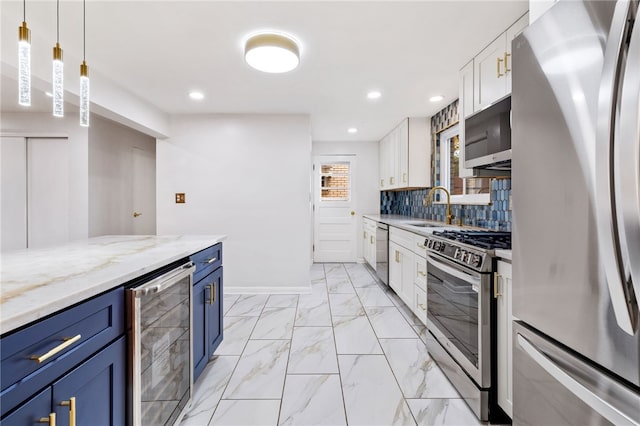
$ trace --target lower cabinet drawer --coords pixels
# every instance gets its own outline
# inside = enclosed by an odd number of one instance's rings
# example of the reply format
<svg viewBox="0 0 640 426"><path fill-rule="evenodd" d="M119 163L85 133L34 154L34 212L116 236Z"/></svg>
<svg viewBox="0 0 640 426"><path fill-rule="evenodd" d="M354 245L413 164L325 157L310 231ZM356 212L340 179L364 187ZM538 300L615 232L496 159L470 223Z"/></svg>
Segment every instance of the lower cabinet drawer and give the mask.
<svg viewBox="0 0 640 426"><path fill-rule="evenodd" d="M1 375L1 416L41 389L124 333L125 321L124 289L121 287L82 303L1 338L2 356L0 371Z"/></svg>
<svg viewBox="0 0 640 426"><path fill-rule="evenodd" d="M222 265L222 242L194 254L190 258L194 263L196 267L194 274L193 281L194 285L196 283Z"/></svg>

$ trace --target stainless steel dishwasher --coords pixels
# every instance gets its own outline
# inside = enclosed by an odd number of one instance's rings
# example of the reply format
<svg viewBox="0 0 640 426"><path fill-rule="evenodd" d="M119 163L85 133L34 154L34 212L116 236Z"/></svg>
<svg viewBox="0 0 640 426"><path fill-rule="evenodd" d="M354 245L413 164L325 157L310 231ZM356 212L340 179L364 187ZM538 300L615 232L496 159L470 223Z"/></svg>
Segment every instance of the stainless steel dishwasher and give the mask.
<svg viewBox="0 0 640 426"><path fill-rule="evenodd" d="M388 263L389 259L388 252L389 250L388 225L383 223L378 222L376 230L376 275L384 284L388 285L389 281L389 272Z"/></svg>
<svg viewBox="0 0 640 426"><path fill-rule="evenodd" d="M195 267L192 262L183 260L157 271L145 279L132 283L132 287L127 289L127 306L129 315L130 395L130 414L131 422L134 426L147 425L173 425L178 423L191 400L193 384L192 347L192 283Z"/></svg>

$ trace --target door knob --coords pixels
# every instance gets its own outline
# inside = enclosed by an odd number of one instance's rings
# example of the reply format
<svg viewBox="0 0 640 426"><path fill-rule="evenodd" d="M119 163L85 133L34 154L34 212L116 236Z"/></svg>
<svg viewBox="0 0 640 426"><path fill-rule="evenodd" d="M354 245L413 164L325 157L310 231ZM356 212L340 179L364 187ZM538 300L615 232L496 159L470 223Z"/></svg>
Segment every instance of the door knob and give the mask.
<svg viewBox="0 0 640 426"><path fill-rule="evenodd" d="M355 211L351 211L350 213L353 217L355 215Z"/></svg>
<svg viewBox="0 0 640 426"><path fill-rule="evenodd" d="M142 213L136 212L134 212L133 215L134 219L135 218L142 215Z"/></svg>

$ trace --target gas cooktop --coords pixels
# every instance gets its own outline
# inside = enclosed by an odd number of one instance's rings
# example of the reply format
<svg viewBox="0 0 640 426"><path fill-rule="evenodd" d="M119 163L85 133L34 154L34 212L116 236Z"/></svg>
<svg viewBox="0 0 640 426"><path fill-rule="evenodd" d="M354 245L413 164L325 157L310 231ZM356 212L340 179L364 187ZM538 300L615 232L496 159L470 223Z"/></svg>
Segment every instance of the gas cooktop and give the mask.
<svg viewBox="0 0 640 426"><path fill-rule="evenodd" d="M441 237L450 240L456 241L473 246L489 250L498 249L511 249L511 232L486 231L464 230L459 231L451 230L446 230L444 231L434 231L433 235Z"/></svg>

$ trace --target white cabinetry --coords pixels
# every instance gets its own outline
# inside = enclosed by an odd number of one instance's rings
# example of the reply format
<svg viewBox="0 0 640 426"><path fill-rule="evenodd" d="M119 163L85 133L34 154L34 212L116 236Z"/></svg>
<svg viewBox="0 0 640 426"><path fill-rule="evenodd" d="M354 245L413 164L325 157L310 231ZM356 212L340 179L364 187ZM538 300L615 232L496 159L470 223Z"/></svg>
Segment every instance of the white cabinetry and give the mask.
<svg viewBox="0 0 640 426"><path fill-rule="evenodd" d="M375 271L376 265L376 222L372 220L367 218L363 218L363 238L362 242L363 246L363 255L365 262L369 264Z"/></svg>
<svg viewBox="0 0 640 426"><path fill-rule="evenodd" d="M497 347L498 385L498 404L509 416L513 418L513 414L512 349L512 267L511 263L501 260L497 262L498 267L494 282L495 289L494 296L497 300Z"/></svg>
<svg viewBox="0 0 640 426"><path fill-rule="evenodd" d="M527 27L529 18L528 13L523 16L473 58L473 108L468 110L469 96L464 100L462 118L482 109L511 92L511 41ZM460 71L460 80L467 80L468 72L467 65ZM460 96L463 97L463 91L468 92L468 82L461 82Z"/></svg>
<svg viewBox="0 0 640 426"><path fill-rule="evenodd" d="M426 249L423 243L426 237L393 227L389 227L390 240L389 245L389 285L418 318L426 325L427 314L426 309L426 280L427 276L426 265Z"/></svg>
<svg viewBox="0 0 640 426"><path fill-rule="evenodd" d="M380 190L387 190L426 187L431 185L431 175L429 121L425 116L405 119L379 142L379 156Z"/></svg>
<svg viewBox="0 0 640 426"><path fill-rule="evenodd" d="M474 112L474 83L473 79L474 73L474 61L473 59L460 70L459 89L459 112L459 135L460 147L464 147L465 135L465 118ZM459 170L459 177L468 177L473 176L473 169L468 169L464 167L465 161L465 149L460 149Z"/></svg>

